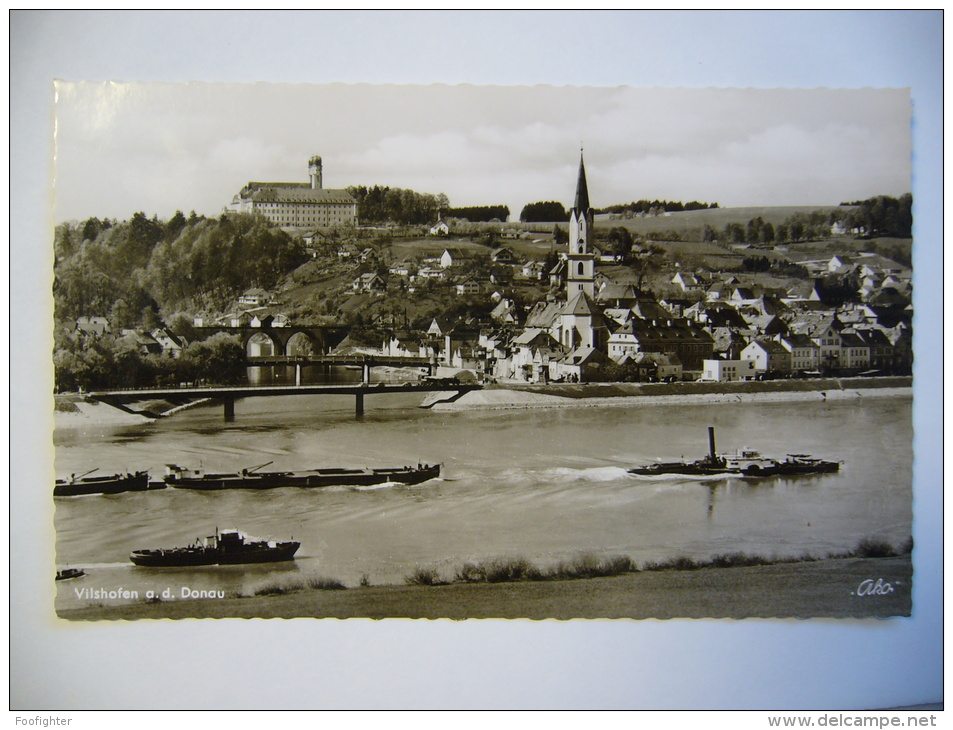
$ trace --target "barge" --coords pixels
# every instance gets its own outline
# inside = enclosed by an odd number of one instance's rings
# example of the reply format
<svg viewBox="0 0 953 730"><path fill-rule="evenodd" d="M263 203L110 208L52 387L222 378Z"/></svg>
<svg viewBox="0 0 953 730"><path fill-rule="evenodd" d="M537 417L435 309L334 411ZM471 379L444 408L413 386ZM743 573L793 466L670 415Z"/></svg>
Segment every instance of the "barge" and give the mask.
<svg viewBox="0 0 953 730"><path fill-rule="evenodd" d="M72 474L69 478L56 480L53 493L55 497L97 494L113 494L131 491L143 491L155 488L164 488L165 484L161 482L150 482L148 471L139 471L132 473L96 476L87 476L98 469L94 469L79 476Z"/></svg>
<svg viewBox="0 0 953 730"><path fill-rule="evenodd" d="M204 490L243 489L267 489L285 487L314 488L332 486L370 486L388 483L417 484L440 476L442 466L423 464L412 466L358 469L354 468L326 468L296 471L281 471L265 472L259 471L270 463L233 473L208 473L201 469L187 469L174 464L166 465L165 484L174 488Z"/></svg>

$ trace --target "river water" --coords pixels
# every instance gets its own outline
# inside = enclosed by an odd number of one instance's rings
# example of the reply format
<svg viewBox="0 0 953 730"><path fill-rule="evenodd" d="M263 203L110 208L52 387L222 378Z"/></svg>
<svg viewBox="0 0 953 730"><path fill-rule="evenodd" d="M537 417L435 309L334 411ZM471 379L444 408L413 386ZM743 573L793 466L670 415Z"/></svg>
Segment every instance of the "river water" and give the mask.
<svg viewBox="0 0 953 730"><path fill-rule="evenodd" d="M159 479L167 462L225 472L272 462L270 469L300 469L324 466L388 466L442 462L443 478L414 486L203 492L177 489L56 499L57 564L84 567L87 577L58 583L57 608L123 601L90 599L81 589L135 590L140 600L150 590L180 598L182 588L247 593L266 585L324 576L356 587L364 576L372 584L401 583L417 566L434 568L447 578L466 561L522 556L543 567L584 552L627 555L640 562L678 556L703 557L735 551L766 555L822 555L852 548L864 537L880 538L898 545L911 535L912 402L908 397L865 397L842 401L443 412L419 409L420 394L366 396L364 420L355 420L353 396L259 397L236 402L236 421L224 423L221 406L195 408L143 426L60 428L54 434L57 476L99 468L102 473L146 469ZM625 468L659 459L698 458L706 454L708 425L715 426L719 451L748 445L768 455L804 453L844 462L840 473L779 479L636 477ZM133 566L127 558L132 549L179 546L231 526L254 536L301 541L295 562L260 566L149 569Z"/></svg>

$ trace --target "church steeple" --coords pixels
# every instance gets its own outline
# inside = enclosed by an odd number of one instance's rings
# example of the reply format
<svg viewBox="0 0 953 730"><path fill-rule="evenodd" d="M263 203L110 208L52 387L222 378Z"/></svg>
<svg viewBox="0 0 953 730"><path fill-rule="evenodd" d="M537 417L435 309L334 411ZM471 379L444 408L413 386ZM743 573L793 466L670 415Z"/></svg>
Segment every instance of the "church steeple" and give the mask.
<svg viewBox="0 0 953 730"><path fill-rule="evenodd" d="M595 296L594 275L594 256L588 249L590 227L594 224L590 203L582 150L580 150L580 161L574 205L570 212L569 231L569 247L567 260L569 267L567 287L567 297L571 300L577 293L582 292L591 297Z"/></svg>
<svg viewBox="0 0 953 730"><path fill-rule="evenodd" d="M576 192L573 208L588 217L590 209L589 197L582 150L581 148L580 153L580 158L579 169Z"/></svg>

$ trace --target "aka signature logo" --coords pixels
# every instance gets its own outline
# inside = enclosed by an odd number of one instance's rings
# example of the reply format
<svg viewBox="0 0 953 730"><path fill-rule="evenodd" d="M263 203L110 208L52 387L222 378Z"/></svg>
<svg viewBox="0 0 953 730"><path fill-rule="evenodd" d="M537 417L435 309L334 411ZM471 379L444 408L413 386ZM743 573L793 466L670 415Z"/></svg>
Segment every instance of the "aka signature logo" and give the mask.
<svg viewBox="0 0 953 730"><path fill-rule="evenodd" d="M882 596L892 594L895 590L895 585L900 585L899 581L892 584L879 578L875 581L872 579L868 579L861 582L857 589L852 595L861 596Z"/></svg>

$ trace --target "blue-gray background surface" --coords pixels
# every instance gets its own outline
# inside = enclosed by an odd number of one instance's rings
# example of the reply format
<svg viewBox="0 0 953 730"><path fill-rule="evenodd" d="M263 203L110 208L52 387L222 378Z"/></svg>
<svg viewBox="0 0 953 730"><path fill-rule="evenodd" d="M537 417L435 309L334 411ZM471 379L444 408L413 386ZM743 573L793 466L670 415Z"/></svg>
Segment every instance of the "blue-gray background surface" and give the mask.
<svg viewBox="0 0 953 730"><path fill-rule="evenodd" d="M383 708L856 709L940 702L942 696L942 20L941 11L745 12L614 11L610 12L167 12L13 11L10 21L11 245L10 268L12 317L33 325L11 337L11 560L10 573L11 709L28 710L219 708ZM50 224L52 79L66 80L432 83L757 87L910 87L913 101L916 307L915 433L915 589L913 618L884 621L605 621L549 622L195 621L81 625L56 623L49 577L53 539L48 495L18 492L17 483L49 482L51 441ZM264 671L230 672L227 684L215 669L238 663Z"/></svg>

